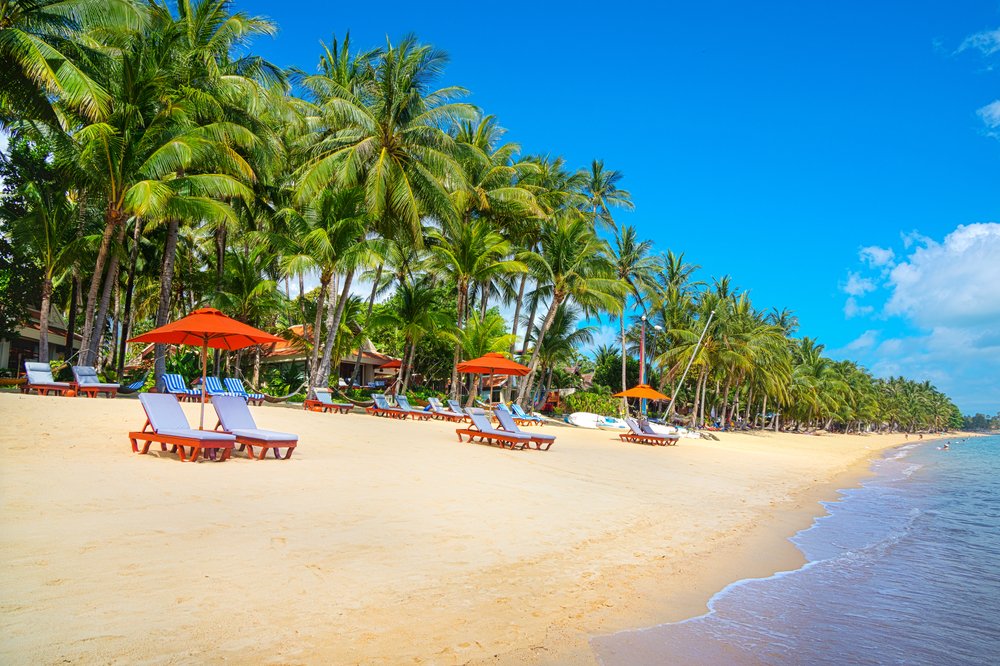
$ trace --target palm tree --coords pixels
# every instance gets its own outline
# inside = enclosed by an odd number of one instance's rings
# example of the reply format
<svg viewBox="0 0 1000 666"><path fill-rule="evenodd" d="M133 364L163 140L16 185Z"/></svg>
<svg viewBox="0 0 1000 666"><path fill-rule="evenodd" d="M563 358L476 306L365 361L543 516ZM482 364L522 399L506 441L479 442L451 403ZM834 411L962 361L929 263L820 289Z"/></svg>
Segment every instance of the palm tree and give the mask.
<svg viewBox="0 0 1000 666"><path fill-rule="evenodd" d="M577 355L577 350L593 343L594 326L578 326L582 311L564 302L557 312L550 327L541 344L541 350L539 355L541 372L546 376L545 386L541 393L542 397L548 394L555 371L559 365L567 365L574 361ZM538 331L536 330L530 336L533 342Z"/></svg>
<svg viewBox="0 0 1000 666"><path fill-rule="evenodd" d="M455 341L458 357L463 356L467 359L478 358L488 353L503 352L510 346L511 336L507 331L507 325L502 316L496 310L490 310L484 315L474 311L463 328L455 329L449 336ZM453 371L452 382L452 394L455 400L460 397L457 384L457 371ZM466 406L473 406L475 399L476 393L470 390Z"/></svg>
<svg viewBox="0 0 1000 666"><path fill-rule="evenodd" d="M621 299L625 292L625 285L615 277L608 256L608 245L596 236L588 220L577 212L564 211L543 229L540 240L540 252L525 253L524 262L551 287L551 298L547 314L539 328L529 366L529 373L519 387L517 402L521 405L531 393L545 336L552 325L559 308L564 302L571 300L585 308L598 308L612 312L620 312Z"/></svg>
<svg viewBox="0 0 1000 666"><path fill-rule="evenodd" d="M584 191L587 198L587 202L592 211L594 226L601 226L613 230L617 228L611 212L611 208L619 208L630 211L635 208L629 192L617 187L623 176L621 172L614 170L605 170L603 160L594 159L588 174Z"/></svg>
<svg viewBox="0 0 1000 666"><path fill-rule="evenodd" d="M89 120L99 120L105 116L111 106L111 96L94 78L91 69L101 67L106 59L100 49L84 46L83 34L94 29L108 33L138 29L144 20L144 13L138 5L128 0L6 0L0 4L0 79L4 82L0 89L0 128L15 120L40 120L55 128L63 125L59 104L68 112L74 112Z"/></svg>
<svg viewBox="0 0 1000 666"><path fill-rule="evenodd" d="M469 316L470 285L487 283L502 275L526 271L526 266L521 262L509 258L512 252L512 246L482 218L468 222L445 219L439 228L431 230L428 237L429 262L432 271L455 286L457 292L456 307L456 329L461 332ZM455 398L458 394L458 382L457 369L453 368L451 393ZM456 343L455 360L456 367L461 355L461 346Z"/></svg>
<svg viewBox="0 0 1000 666"><path fill-rule="evenodd" d="M648 311L643 301L643 295L656 290L656 260L651 254L654 244L650 241L639 241L634 227L624 226L617 230L611 253L611 259L614 269L615 276L627 286L628 292L621 305L621 313L619 317L622 352L622 390L627 390L627 362L625 312L628 308L627 299L630 295L637 304L641 306L644 314L648 315ZM623 398L623 404L628 401Z"/></svg>
<svg viewBox="0 0 1000 666"><path fill-rule="evenodd" d="M402 366L400 370L401 384L400 392L405 393L411 376L417 345L424 336L434 331L447 327L447 317L437 307L438 296L432 288L430 278L425 276L416 281L404 280L398 287L393 300L394 307L373 317L371 322L373 327L390 327L400 332L404 338Z"/></svg>
<svg viewBox="0 0 1000 666"><path fill-rule="evenodd" d="M28 214L14 222L13 238L37 257L42 277L39 328L39 360L47 363L49 354L48 333L48 321L53 291L75 260L78 245L75 241L77 212L76 205L67 198L65 191L54 191L50 188L43 188L35 183L26 183L22 193L29 207Z"/></svg>

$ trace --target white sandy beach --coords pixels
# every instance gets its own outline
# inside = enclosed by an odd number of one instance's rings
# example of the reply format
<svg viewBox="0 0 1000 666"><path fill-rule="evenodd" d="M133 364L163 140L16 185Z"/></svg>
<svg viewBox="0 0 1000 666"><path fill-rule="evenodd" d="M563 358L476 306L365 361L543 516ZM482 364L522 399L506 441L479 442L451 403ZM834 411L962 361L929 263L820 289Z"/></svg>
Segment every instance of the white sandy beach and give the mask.
<svg viewBox="0 0 1000 666"><path fill-rule="evenodd" d="M299 433L301 443L290 460L181 463L173 454L132 454L126 433L143 425L143 411L135 399L46 398L5 393L0 395L0 500L2 504L0 555L0 658L5 663L334 663L338 664L593 663L588 636L700 614L709 596L730 581L796 566L801 557L786 538L823 511L816 500L834 497L834 489L856 483L879 450L903 443L903 436L718 435L722 441L686 440L667 448L620 443L612 433L549 426L559 439L549 452L513 451L457 441L454 423L394 421L359 414L321 414L268 406L253 408L260 427ZM197 405L184 405L189 418L197 424Z"/></svg>

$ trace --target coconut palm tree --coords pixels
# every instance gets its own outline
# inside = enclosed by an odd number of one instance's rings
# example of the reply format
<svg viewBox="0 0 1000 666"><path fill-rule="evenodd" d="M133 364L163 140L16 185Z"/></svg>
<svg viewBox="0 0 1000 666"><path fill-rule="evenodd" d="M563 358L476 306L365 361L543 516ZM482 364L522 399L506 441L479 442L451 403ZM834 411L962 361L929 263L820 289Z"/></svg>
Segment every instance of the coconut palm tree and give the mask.
<svg viewBox="0 0 1000 666"><path fill-rule="evenodd" d="M576 211L564 211L543 227L538 252L523 253L524 261L535 274L540 276L551 289L551 298L546 316L538 330L529 366L529 373L519 387L517 401L521 405L531 393L545 336L552 325L560 306L570 300L584 308L598 308L606 311L620 313L621 303L626 287L614 274L612 265L608 257L609 250L606 243L596 236L588 219Z"/></svg>
<svg viewBox="0 0 1000 666"><path fill-rule="evenodd" d="M635 209L629 191L618 188L618 184L624 176L620 171L605 169L603 160L594 159L587 175L584 191L588 205L592 211L593 223L596 227L601 227L611 230L616 230L616 225L611 212L612 207L630 211Z"/></svg>
<svg viewBox="0 0 1000 666"><path fill-rule="evenodd" d="M484 219L478 218L467 223L461 220L445 219L439 227L431 230L428 237L429 267L437 276L445 278L449 284L454 284L457 292L455 327L460 332L469 318L470 286L492 282L496 277L528 270L522 262L510 258L513 251L511 243L505 239ZM452 370L452 395L457 397L458 387L457 369ZM461 355L461 346L456 343L455 362L456 367Z"/></svg>
<svg viewBox="0 0 1000 666"><path fill-rule="evenodd" d="M611 260L616 277L627 286L627 293L621 304L621 314L619 318L622 352L622 391L627 390L627 361L625 313L628 309L628 296L641 307L645 315L650 314L643 300L645 294L656 291L656 260L651 254L654 244L650 241L639 241L634 227L624 226L617 230L611 249Z"/></svg>
<svg viewBox="0 0 1000 666"><path fill-rule="evenodd" d="M429 276L423 276L415 281L404 279L398 286L393 301L395 307L373 316L371 324L375 327L390 327L400 332L404 338L402 367L400 369L401 385L400 392L406 392L412 373L413 362L417 346L421 339L428 334L449 327L448 318L437 306L438 296L431 287L431 280Z"/></svg>

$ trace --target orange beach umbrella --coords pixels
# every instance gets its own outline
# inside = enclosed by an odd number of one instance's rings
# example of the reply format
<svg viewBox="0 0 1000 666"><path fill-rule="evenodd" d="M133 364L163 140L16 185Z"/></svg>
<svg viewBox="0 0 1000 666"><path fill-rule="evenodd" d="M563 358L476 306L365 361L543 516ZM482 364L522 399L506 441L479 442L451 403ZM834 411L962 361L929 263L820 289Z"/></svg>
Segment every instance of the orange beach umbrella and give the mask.
<svg viewBox="0 0 1000 666"><path fill-rule="evenodd" d="M531 371L528 367L507 358L502 353L492 352L475 359L460 363L457 367L458 372L483 375L487 373L490 377L490 401L492 401L492 375L525 376Z"/></svg>
<svg viewBox="0 0 1000 666"><path fill-rule="evenodd" d="M217 349L234 350L258 344L279 343L283 339L250 326L229 317L214 308L203 308L194 311L185 317L133 338L128 342L141 342L198 346L202 347L202 379L200 428L204 426L205 382L207 375L207 351L209 347Z"/></svg>
<svg viewBox="0 0 1000 666"><path fill-rule="evenodd" d="M646 384L640 384L625 391L614 394L614 397L637 398L652 400L670 400L670 397L654 389Z"/></svg>
<svg viewBox="0 0 1000 666"><path fill-rule="evenodd" d="M493 352L476 359L460 363L457 367L458 372L474 374L493 374L519 376L527 375L530 369L528 367L507 358L501 353Z"/></svg>

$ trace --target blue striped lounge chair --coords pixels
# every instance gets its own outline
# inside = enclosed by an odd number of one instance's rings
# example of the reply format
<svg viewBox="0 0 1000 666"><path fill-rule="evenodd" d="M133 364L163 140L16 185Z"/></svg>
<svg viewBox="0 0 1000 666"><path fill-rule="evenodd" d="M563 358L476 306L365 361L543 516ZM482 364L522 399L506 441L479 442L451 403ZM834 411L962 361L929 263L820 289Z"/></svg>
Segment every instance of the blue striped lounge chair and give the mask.
<svg viewBox="0 0 1000 666"><path fill-rule="evenodd" d="M219 395L229 396L234 395L223 386L222 382L218 377L212 376L207 376L205 379L205 383L206 395L209 397Z"/></svg>
<svg viewBox="0 0 1000 666"><path fill-rule="evenodd" d="M233 377L223 379L223 383L227 392L231 395L242 397L248 403L256 405L261 405L266 397L261 393L251 393L247 391L241 379Z"/></svg>
<svg viewBox="0 0 1000 666"><path fill-rule="evenodd" d="M181 375L177 374L165 373L163 376L163 382L167 393L175 395L181 401L194 401L201 396L200 390L187 388L186 382Z"/></svg>

